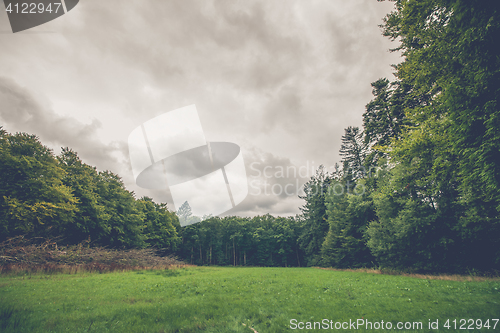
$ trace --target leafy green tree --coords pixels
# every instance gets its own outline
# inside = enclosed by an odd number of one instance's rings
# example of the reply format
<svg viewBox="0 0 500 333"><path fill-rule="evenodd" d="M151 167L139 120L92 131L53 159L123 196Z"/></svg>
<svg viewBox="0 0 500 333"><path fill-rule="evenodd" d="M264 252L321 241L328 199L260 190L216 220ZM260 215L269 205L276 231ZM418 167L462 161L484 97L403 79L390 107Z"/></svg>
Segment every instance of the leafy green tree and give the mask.
<svg viewBox="0 0 500 333"><path fill-rule="evenodd" d="M51 150L41 144L37 136L24 133L9 134L0 127L0 205L1 209L0 224L2 239L21 234L27 234L31 236L47 236L58 235L72 220L77 209L77 200L72 194L70 188L64 185L61 180L66 173L59 165Z"/></svg>
<svg viewBox="0 0 500 333"><path fill-rule="evenodd" d="M298 232L295 218L276 217L274 224L274 237L277 249L277 261L280 266L300 266L300 261L298 251L298 242L297 244Z"/></svg>
<svg viewBox="0 0 500 333"><path fill-rule="evenodd" d="M363 115L364 144L370 149L365 166L368 167L376 165L378 159L387 156L386 151L391 144L392 140L399 139L405 123L404 108L411 107L416 103L413 98L408 96L411 92L411 86L400 81L390 82L386 78L375 81L372 84L374 99L366 105L366 110Z"/></svg>
<svg viewBox="0 0 500 333"><path fill-rule="evenodd" d="M256 264L260 266L276 266L277 252L276 250L277 246L272 228L272 225L274 221L274 217L269 214L255 217L252 219L254 222L253 239L254 239L256 255Z"/></svg>
<svg viewBox="0 0 500 333"><path fill-rule="evenodd" d="M136 201L132 193L125 189L123 182L119 176L109 171L99 172L97 184L97 190L100 200L99 204L105 207L105 210L108 217L106 221L102 224L104 234L102 238L98 240L100 244L123 248L141 248L145 246L143 233L144 223L140 212L136 204Z"/></svg>
<svg viewBox="0 0 500 333"><path fill-rule="evenodd" d="M375 211L373 203L368 193L359 192L359 194L347 193L339 193L335 191L330 191L327 197L327 213L329 226L329 230L322 247L321 252L323 265L342 268L361 267L371 266L374 260L366 243L366 237L365 233L369 222L376 219ZM346 187L340 182L336 182L337 189Z"/></svg>
<svg viewBox="0 0 500 333"><path fill-rule="evenodd" d="M62 233L65 237L65 241L69 243L77 243L86 239L90 239L98 243L102 242L106 239L107 235L105 226L110 218L97 191L97 184L99 180L99 176L96 168L83 163L76 152L68 148L63 148L61 154L57 157L61 166L66 172L62 179L63 184L70 188L74 197L78 199L77 209L71 223L68 223Z"/></svg>
<svg viewBox="0 0 500 333"><path fill-rule="evenodd" d="M362 133L357 126L355 127L350 126L344 130L345 132L341 139L341 147L339 153L342 158L342 177L348 181L351 181L362 178L366 175L366 170L364 163L367 153L367 147L364 142Z"/></svg>
<svg viewBox="0 0 500 333"><path fill-rule="evenodd" d="M142 217L145 225L143 232L145 237L145 241L149 246L174 251L176 250L180 242L180 238L177 232L176 225L179 224L177 215L167 210L167 204L161 204L155 203L150 197L144 197L137 201L138 209L143 215Z"/></svg>
<svg viewBox="0 0 500 333"><path fill-rule="evenodd" d="M304 186L305 196L299 196L306 201L304 205L301 209L303 216L303 220L302 230L298 240L301 247L305 253L305 264L309 266L318 265L321 259L320 251L329 227L327 221L325 197L333 177L326 172L323 166L320 166L314 175Z"/></svg>
<svg viewBox="0 0 500 333"><path fill-rule="evenodd" d="M373 200L377 218L370 222L366 233L369 237L367 244L378 263L383 266L406 270L438 272L436 271L452 271L457 269L457 264L460 257L457 252L457 236L452 227L454 219L452 214L444 215L443 211L438 209L434 198L429 198L426 192L421 192L415 187L420 180L419 175L412 170L415 161L406 163L402 163L378 175L379 189L371 194Z"/></svg>
<svg viewBox="0 0 500 333"><path fill-rule="evenodd" d="M404 164L400 167L412 175L411 181L406 184L416 205L426 201L435 210L437 224L459 247L453 249L461 255L456 265L485 269L500 268L500 163L500 114L497 109L500 102L500 61L498 47L500 40L500 14L498 1L428 0L420 1L411 0L407 1L396 1L396 10L387 16L383 27L385 35L401 42L398 48L404 56L404 61L396 67L396 75L399 80L412 88L407 98L419 102L405 109L405 115L410 125L406 130L401 140L395 141L392 147L394 162ZM415 210L415 218L419 218L419 211ZM458 240L455 233L461 236Z"/></svg>
<svg viewBox="0 0 500 333"><path fill-rule="evenodd" d="M321 248L321 263L327 266L344 267L358 267L371 265L373 258L366 244L365 231L369 221L376 218L372 201L366 190L369 183L367 179L370 175L371 168L367 168L366 158L369 150L361 132L358 127L348 127L342 137L342 142L340 151L343 166L341 176L330 182L327 195L325 199L327 208L326 215L329 226L328 232Z"/></svg>

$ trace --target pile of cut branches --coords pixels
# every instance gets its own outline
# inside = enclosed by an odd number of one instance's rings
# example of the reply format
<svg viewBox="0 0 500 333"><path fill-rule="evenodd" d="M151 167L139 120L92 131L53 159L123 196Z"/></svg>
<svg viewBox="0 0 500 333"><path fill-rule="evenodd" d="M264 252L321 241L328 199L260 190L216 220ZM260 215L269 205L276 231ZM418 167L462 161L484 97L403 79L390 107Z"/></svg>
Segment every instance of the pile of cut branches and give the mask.
<svg viewBox="0 0 500 333"><path fill-rule="evenodd" d="M162 269L185 266L183 262L172 256L162 256L162 250L151 249L135 249L121 250L90 246L90 239L76 245L69 245L61 246L61 238L44 239L40 238L26 238L22 235L0 243L0 273L15 272L62 272L93 271L104 272L120 270L151 269Z"/></svg>

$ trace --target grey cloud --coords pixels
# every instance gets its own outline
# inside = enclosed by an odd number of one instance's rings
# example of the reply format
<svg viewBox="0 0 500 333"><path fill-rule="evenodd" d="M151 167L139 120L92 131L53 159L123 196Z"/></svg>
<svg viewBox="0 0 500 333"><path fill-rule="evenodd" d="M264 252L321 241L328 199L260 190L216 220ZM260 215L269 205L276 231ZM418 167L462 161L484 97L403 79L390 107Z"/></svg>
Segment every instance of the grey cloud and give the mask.
<svg viewBox="0 0 500 333"><path fill-rule="evenodd" d="M125 5L119 0L87 0L63 17L38 30L56 31L52 34L29 35L1 36L0 74L14 79L26 89L7 79L0 79L0 117L8 131L28 131L39 135L43 141L74 148L87 163L121 174L127 187L139 196L148 195L156 200L172 202L168 190L149 191L138 187L132 177L128 157L127 136L132 129L156 115L190 104L196 104L207 140L235 142L242 147L250 178L250 162L260 162L261 169L267 166L299 167L308 160L330 165L337 161L343 129L351 125L360 127L365 104L371 99L370 82L391 74L389 64L397 58L386 52L390 47L377 27L393 3L370 0L268 1L260 0L238 1L228 0L130 1ZM241 215L274 212L298 212L301 200L296 197L275 195L250 196L232 211ZM269 185L283 186L293 181L292 177L271 177ZM96 119L79 122L75 119Z"/></svg>
<svg viewBox="0 0 500 333"><path fill-rule="evenodd" d="M269 18L269 13L264 7L264 2L246 2L242 5L235 2L178 1L155 3L154 6L136 2L123 6L117 1L107 1L93 4L93 11L84 11L82 20L89 23L85 26L75 25L69 33L79 35L79 42L84 44L87 51L76 56L83 57L94 52L96 56L105 58L112 56L114 62L118 61L141 70L153 79L159 84L170 86L174 83L177 87L192 83L193 77L206 72L205 77L211 76L210 81L231 81L232 86L241 89L255 89L260 91L279 85L302 67L302 55L305 51L305 41L298 36L289 33L276 22ZM120 20L112 19L120 16Z"/></svg>
<svg viewBox="0 0 500 333"><path fill-rule="evenodd" d="M368 0L363 1L351 2L351 4L357 11L360 15L340 16L334 12L330 14L331 18L326 27L330 35L330 48L334 61L337 65L332 68L332 83L351 81L352 83L345 86L343 93L348 93L356 82L352 82L353 79L361 78L362 85L367 81L378 79L382 70L381 64L385 64L388 57L389 41L381 36L381 30L374 25L366 24L369 22L377 22L382 25L382 19L391 5L387 3L383 4L378 4ZM385 48L380 46L385 44Z"/></svg>
<svg viewBox="0 0 500 333"><path fill-rule="evenodd" d="M300 88L299 90L297 86L288 85L281 88L276 95L272 97L265 111L264 118L262 124L263 129L268 131L278 126L282 127L289 131L298 132L298 130L303 123L301 119L305 116L302 112L303 105L300 94L301 94Z"/></svg>
<svg viewBox="0 0 500 333"><path fill-rule="evenodd" d="M227 29L224 33L215 35L215 40L222 41L221 45L227 45L229 40L231 45L237 45L237 43L245 43L249 40L255 40L259 46L264 46L263 50L267 51L271 53L278 52L288 52L297 51L301 46L297 39L292 37L279 34L276 24L272 23L269 18L262 2L254 2L250 7L247 3L239 8L235 8L237 5L222 6L220 2L213 3L222 15L222 16L232 29Z"/></svg>
<svg viewBox="0 0 500 333"><path fill-rule="evenodd" d="M119 149L116 145L104 145L95 139L95 132L100 126L99 121L95 120L90 124L83 124L71 118L59 116L36 100L30 92L20 86L14 81L8 78L0 77L0 118L5 125L5 129L11 132L17 131L30 133L39 136L43 144L47 144L51 143L55 145L67 146L78 152L80 156L89 164L96 165L102 169L116 169L118 161L113 158L112 154Z"/></svg>
<svg viewBox="0 0 500 333"><path fill-rule="evenodd" d="M234 214L251 216L256 215L265 214L272 211L277 214L292 214L299 213L299 206L303 204L302 200L297 196L301 194L303 185L314 171L312 165L296 165L287 158L274 155L256 148L244 151L245 162L249 187L249 194L245 200L239 205L224 214L229 215Z"/></svg>

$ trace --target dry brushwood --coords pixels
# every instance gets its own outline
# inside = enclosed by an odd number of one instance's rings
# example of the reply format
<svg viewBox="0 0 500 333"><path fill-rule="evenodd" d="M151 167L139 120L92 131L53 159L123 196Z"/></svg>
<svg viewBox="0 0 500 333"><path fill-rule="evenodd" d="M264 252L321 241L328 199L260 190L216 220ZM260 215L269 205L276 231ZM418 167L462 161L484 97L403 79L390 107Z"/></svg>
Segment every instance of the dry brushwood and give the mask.
<svg viewBox="0 0 500 333"><path fill-rule="evenodd" d="M52 272L56 271L67 272L75 272L80 270L104 272L108 271L153 268L163 268L184 266L184 263L171 256L159 256L155 249L138 249L120 250L89 246L90 239L76 245L66 246L57 245L61 238L46 239L38 238L27 239L23 236L19 236L0 243L0 272L21 271L35 271Z"/></svg>

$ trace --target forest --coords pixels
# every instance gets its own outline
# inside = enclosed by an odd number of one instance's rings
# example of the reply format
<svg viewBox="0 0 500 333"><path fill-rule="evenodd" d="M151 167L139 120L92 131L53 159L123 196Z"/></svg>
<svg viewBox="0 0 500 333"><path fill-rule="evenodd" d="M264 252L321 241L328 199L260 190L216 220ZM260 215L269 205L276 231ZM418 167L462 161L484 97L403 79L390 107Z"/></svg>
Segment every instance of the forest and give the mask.
<svg viewBox="0 0 500 333"><path fill-rule="evenodd" d="M418 272L498 272L500 267L500 3L496 0L396 0L395 10L386 17L381 25L382 33L397 45L393 51L402 53L402 61L394 66L394 79L382 78L371 83L373 98L366 105L361 128L352 126L345 129L339 153L342 159L336 172L328 172L321 166L305 185L301 214L293 217L257 216L252 218L233 216L207 218L200 222L181 227L178 219L193 219L187 205L176 213L147 197L138 198L126 189L120 177L109 171L101 171L83 162L75 151L66 147L57 155L43 144L35 134L9 133L0 127L0 241L20 235L48 238L62 236L69 245L89 240L91 244L116 248L159 248L174 253L186 262L199 265L281 266L320 266L342 268L381 267Z"/></svg>

